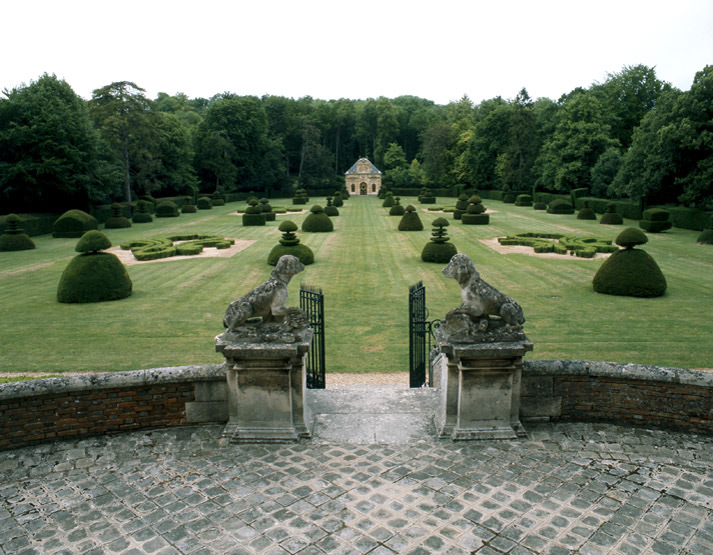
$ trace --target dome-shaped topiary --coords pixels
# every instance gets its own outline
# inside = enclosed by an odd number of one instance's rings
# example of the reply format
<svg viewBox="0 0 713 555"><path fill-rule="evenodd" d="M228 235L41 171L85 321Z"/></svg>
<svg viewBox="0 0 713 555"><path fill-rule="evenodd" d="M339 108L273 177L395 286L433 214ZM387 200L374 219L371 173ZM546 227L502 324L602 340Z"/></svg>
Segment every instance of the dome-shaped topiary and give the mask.
<svg viewBox="0 0 713 555"><path fill-rule="evenodd" d="M127 218L123 216L122 211L122 205L118 203L111 204L112 216L106 220L104 225L106 229L114 229L127 228L132 226L131 221Z"/></svg>
<svg viewBox="0 0 713 555"><path fill-rule="evenodd" d="M200 210L208 210L212 209L213 205L212 199L211 198L206 196L202 196L197 199L197 208Z"/></svg>
<svg viewBox="0 0 713 555"><path fill-rule="evenodd" d="M424 227L422 222L414 206L408 205L405 209L404 215L400 221L398 227L398 231L421 231Z"/></svg>
<svg viewBox="0 0 713 555"><path fill-rule="evenodd" d="M54 226L53 237L58 238L79 238L87 231L94 229L98 229L98 222L94 217L81 210L74 209L68 211L63 214L55 221Z"/></svg>
<svg viewBox="0 0 713 555"><path fill-rule="evenodd" d="M333 197L329 196L331 197L327 197L327 205L324 209L325 214L326 214L330 217L334 217L339 216L339 210L334 206L333 201Z"/></svg>
<svg viewBox="0 0 713 555"><path fill-rule="evenodd" d="M712 214L710 223L708 229L703 230L701 234L697 237L697 243L702 244L713 244L713 216Z"/></svg>
<svg viewBox="0 0 713 555"><path fill-rule="evenodd" d="M181 208L181 212L184 213L194 213L198 212L196 207L193 203L193 201L192 197L188 196L187 196L183 205Z"/></svg>
<svg viewBox="0 0 713 555"><path fill-rule="evenodd" d="M577 219L582 220L596 220L596 215L594 211L589 207L588 201L584 201L583 206L577 214Z"/></svg>
<svg viewBox="0 0 713 555"><path fill-rule="evenodd" d="M533 202L532 200L532 196L528 194L520 194L516 196L515 205L521 207L528 207L532 206Z"/></svg>
<svg viewBox="0 0 713 555"><path fill-rule="evenodd" d="M386 208L390 208L394 206L395 204L395 200L391 191L389 191L385 193L385 194L382 206Z"/></svg>
<svg viewBox="0 0 713 555"><path fill-rule="evenodd" d="M116 300L128 297L132 291L132 283L124 266L114 254L99 251L111 246L110 242L102 232L92 230L83 235L77 245L75 250L82 253L71 260L63 272L58 285L57 294L58 301L64 303L84 303Z"/></svg>
<svg viewBox="0 0 713 555"><path fill-rule="evenodd" d="M174 217L178 217L179 215L178 205L172 201L164 200L159 203L156 207L156 218Z"/></svg>
<svg viewBox="0 0 713 555"><path fill-rule="evenodd" d="M0 237L0 251L17 251L34 249L35 245L31 238L23 230L21 218L15 214L9 214L5 219L6 227L5 231Z"/></svg>
<svg viewBox="0 0 713 555"><path fill-rule="evenodd" d="M538 202L534 202L533 206L534 210L547 210L547 204L541 201L536 201Z"/></svg>
<svg viewBox="0 0 713 555"><path fill-rule="evenodd" d="M75 251L82 253L95 253L107 249L111 247L111 241L101 232L97 230L92 230L85 233L80 239L75 247Z"/></svg>
<svg viewBox="0 0 713 555"><path fill-rule="evenodd" d="M394 216L403 216L405 213L405 209L400 203L400 197L395 197L394 200L395 204L391 207L389 211L389 215Z"/></svg>
<svg viewBox="0 0 713 555"><path fill-rule="evenodd" d="M314 263L314 253L308 246L300 244L300 240L294 232L298 229L297 225L293 222L289 220L282 221L278 228L283 234L278 244L271 251L268 256L267 263L274 266L282 255L289 254L295 256L305 265Z"/></svg>
<svg viewBox="0 0 713 555"><path fill-rule="evenodd" d="M143 200L139 200L136 204L136 210L132 218L133 223L149 223L154 220L149 212L149 206L153 206L153 204Z"/></svg>
<svg viewBox="0 0 713 555"><path fill-rule="evenodd" d="M621 215L616 212L616 204L612 202L607 204L605 213L602 216L600 220L600 224L609 225L623 225L623 219Z"/></svg>
<svg viewBox="0 0 713 555"><path fill-rule="evenodd" d="M667 286L666 281L659 267L650 255L641 249L627 248L613 253L602 265L597 272L593 280L593 288L598 293L614 295L640 297L656 297L664 294Z"/></svg>
<svg viewBox="0 0 713 555"><path fill-rule="evenodd" d="M561 215L566 214L574 214L574 209L571 204L571 203L564 199L555 199L550 202L547 211L548 214L557 214Z"/></svg>
<svg viewBox="0 0 713 555"><path fill-rule="evenodd" d="M516 199L515 195L512 194L512 193L508 193L503 196L503 203L514 204Z"/></svg>
<svg viewBox="0 0 713 555"><path fill-rule="evenodd" d="M219 192L214 192L210 197L212 207L213 206L224 206L225 204L225 198L223 194Z"/></svg>
<svg viewBox="0 0 713 555"><path fill-rule="evenodd" d="M426 262L445 263L449 262L453 255L457 254L457 250L455 246L449 242L449 238L444 228L448 226L449 222L445 218L439 217L432 222L432 236L430 242L425 245L422 251L421 256L422 260Z"/></svg>
<svg viewBox="0 0 713 555"><path fill-rule="evenodd" d="M305 219L302 224L302 231L307 232L329 232L333 231L333 225L332 221L327 214L324 213L324 209L319 205L314 205L310 210L310 214Z"/></svg>
<svg viewBox="0 0 713 555"><path fill-rule="evenodd" d="M630 227L625 229L619 234L615 240L615 243L620 246L629 249L636 247L634 246L642 245L648 242L648 238L644 232L639 229Z"/></svg>
<svg viewBox="0 0 713 555"><path fill-rule="evenodd" d="M639 222L640 228L650 233L656 233L666 231L672 227L672 222L668 220L670 215L667 210L660 208L653 208L643 211L642 218Z"/></svg>
<svg viewBox="0 0 713 555"><path fill-rule="evenodd" d="M342 207L344 204L344 200L340 191L336 191L333 196L333 205L336 207Z"/></svg>

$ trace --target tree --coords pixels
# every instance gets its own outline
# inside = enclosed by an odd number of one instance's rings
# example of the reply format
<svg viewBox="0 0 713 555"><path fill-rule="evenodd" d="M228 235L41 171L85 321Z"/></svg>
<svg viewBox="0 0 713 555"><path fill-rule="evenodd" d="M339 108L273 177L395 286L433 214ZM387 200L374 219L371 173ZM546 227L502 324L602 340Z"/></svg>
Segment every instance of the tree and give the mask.
<svg viewBox="0 0 713 555"><path fill-rule="evenodd" d="M318 128L311 120L307 119L303 122L302 141L302 155L300 165L299 180L300 186L305 188L310 187L316 188L329 186L331 184L333 175L330 162L331 158L322 145L321 140L321 135Z"/></svg>
<svg viewBox="0 0 713 555"><path fill-rule="evenodd" d="M502 189L502 182L496 170L498 156L504 153L510 138L509 129L511 118L511 108L501 97L482 102L479 106L476 115L476 123L471 137L468 142L468 149L464 152L465 160L460 164L469 168L469 177L466 181L481 189Z"/></svg>
<svg viewBox="0 0 713 555"><path fill-rule="evenodd" d="M591 170L591 194L596 197L609 198L607 197L619 196L612 186L622 163L622 155L619 148L611 146L603 152Z"/></svg>
<svg viewBox="0 0 713 555"><path fill-rule="evenodd" d="M197 179L192 164L194 156L189 125L172 113L160 113L156 119L160 150L160 167L157 173L157 180L160 184L162 192L175 195L184 194L193 194L197 187Z"/></svg>
<svg viewBox="0 0 713 555"><path fill-rule="evenodd" d="M446 187L454 185L454 175L452 171L453 158L451 149L454 138L454 132L450 125L439 123L429 126L422 134L422 138L421 152L423 159L423 166L430 182L437 186Z"/></svg>
<svg viewBox="0 0 713 555"><path fill-rule="evenodd" d="M497 172L503 186L503 190L510 191L529 191L534 183L533 167L539 148L535 116L532 109L533 105L527 91L523 87L510 106L509 137L503 153L498 158Z"/></svg>
<svg viewBox="0 0 713 555"><path fill-rule="evenodd" d="M5 211L23 212L40 211L61 212L70 208L88 208L89 200L105 200L109 193L103 166L100 160L100 140L93 128L85 103L66 82L53 75L44 74L35 82L4 92L7 98L0 101L0 203Z"/></svg>
<svg viewBox="0 0 713 555"><path fill-rule="evenodd" d="M385 153L383 166L384 170L384 176L383 180L385 185L397 187L407 187L409 183L408 164L406 160L403 148L398 143L391 143Z"/></svg>

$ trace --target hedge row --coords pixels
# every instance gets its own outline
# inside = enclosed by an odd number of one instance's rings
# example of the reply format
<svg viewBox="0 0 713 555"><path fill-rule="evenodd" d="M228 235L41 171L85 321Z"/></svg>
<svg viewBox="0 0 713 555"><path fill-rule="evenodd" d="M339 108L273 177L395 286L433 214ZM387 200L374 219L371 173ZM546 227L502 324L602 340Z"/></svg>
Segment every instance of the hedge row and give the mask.
<svg viewBox="0 0 713 555"><path fill-rule="evenodd" d="M219 249L229 248L234 243L234 239L226 239L220 236L212 235L192 234L190 235L178 235L149 239L130 241L120 245L123 250L131 250L136 260L145 261L184 255L197 255L206 247L213 247ZM175 242L181 242L180 244L174 245Z"/></svg>
<svg viewBox="0 0 713 555"><path fill-rule="evenodd" d="M624 218L634 220L640 220L642 215L641 209L639 203L634 201L614 200L590 197L578 197L575 202L575 206L578 210L582 208L586 202L591 209L597 214L601 214L605 213L608 204L613 203L616 207L616 212Z"/></svg>
<svg viewBox="0 0 713 555"><path fill-rule="evenodd" d="M59 215L53 214L18 214L22 221L21 225L25 233L30 237L52 233L54 222L58 219ZM4 233L7 227L6 220L5 222L7 216L0 216L0 234Z"/></svg>

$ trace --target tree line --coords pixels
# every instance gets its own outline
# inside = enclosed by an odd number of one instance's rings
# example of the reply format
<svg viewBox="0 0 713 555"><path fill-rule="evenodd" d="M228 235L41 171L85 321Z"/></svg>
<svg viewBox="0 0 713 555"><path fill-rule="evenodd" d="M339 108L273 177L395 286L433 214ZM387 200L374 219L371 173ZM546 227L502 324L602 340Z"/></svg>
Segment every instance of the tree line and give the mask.
<svg viewBox="0 0 713 555"><path fill-rule="evenodd" d="M76 95L69 84L48 73L27 85L4 91L0 106L0 212L39 212L154 196L192 195L198 192L256 192L265 196L290 195L297 186L332 191L341 187L344 172L361 156L369 157L384 173L384 184L394 187L476 188L482 190L567 192L575 188L588 187L592 196L637 199L646 204L674 203L701 206L713 201L713 65L697 73L689 91L681 91L658 79L654 68L639 65L626 67L587 88L578 88L554 100L546 98L531 99L524 87L513 99L493 98L475 104L467 97L443 106L416 96L359 100L239 96L226 92L207 99L160 93L152 100L133 82L115 82L94 91L89 101Z"/></svg>

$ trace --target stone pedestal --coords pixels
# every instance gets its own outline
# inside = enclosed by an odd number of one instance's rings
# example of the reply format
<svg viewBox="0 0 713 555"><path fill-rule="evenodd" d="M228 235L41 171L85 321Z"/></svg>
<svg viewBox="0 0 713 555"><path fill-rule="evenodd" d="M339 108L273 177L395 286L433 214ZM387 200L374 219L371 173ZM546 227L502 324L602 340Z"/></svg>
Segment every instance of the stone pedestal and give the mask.
<svg viewBox="0 0 713 555"><path fill-rule="evenodd" d="M523 356L534 347L529 340L511 342L475 343L452 343L445 340L439 340L443 395L444 399L441 417L441 437L456 440L495 439L511 439L527 436L519 420L520 391Z"/></svg>
<svg viewBox="0 0 713 555"><path fill-rule="evenodd" d="M311 334L293 343L270 342L264 343L230 342L228 332L216 337L216 350L226 357L229 419L222 436L232 443L278 443L295 442L310 436L304 420L305 356L309 349Z"/></svg>

